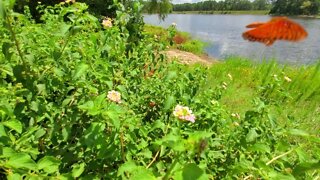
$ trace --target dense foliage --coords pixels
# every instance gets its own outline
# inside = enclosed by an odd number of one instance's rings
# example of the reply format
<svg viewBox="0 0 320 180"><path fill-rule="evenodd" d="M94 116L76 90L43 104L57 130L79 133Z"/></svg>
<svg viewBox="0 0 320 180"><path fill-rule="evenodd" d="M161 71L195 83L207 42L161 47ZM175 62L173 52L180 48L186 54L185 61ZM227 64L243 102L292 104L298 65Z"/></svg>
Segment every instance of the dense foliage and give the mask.
<svg viewBox="0 0 320 180"><path fill-rule="evenodd" d="M320 146L319 131L320 65L294 71L289 68L282 68L272 63L259 66L253 66L241 61L217 64L211 68L200 66L191 67L167 61L161 52L167 46L156 37L143 34L138 41L131 42L128 28L135 13L130 13L124 8L117 11L115 19L107 19L101 24L97 18L88 13L86 4L78 3L60 4L42 9L42 24L36 24L27 10L24 15L11 11L14 1L1 1L0 12L0 45L2 49L0 56L0 179L44 179L48 178L63 179L205 179L251 179L313 179L320 176ZM240 113L229 111L223 102L227 99L240 96L240 89L245 86L243 77L249 77L246 85L252 89L248 99L240 103L250 103ZM174 37L175 27L169 27L169 38ZM231 96L227 94L233 87L236 93ZM285 111L286 106L293 107L293 112ZM303 128L303 123L310 123L311 128ZM139 12L139 3L132 12ZM294 106L308 104L301 109ZM117 8L124 5L116 3ZM134 26L143 26L141 22ZM302 122L307 117L310 121Z"/></svg>
<svg viewBox="0 0 320 180"><path fill-rule="evenodd" d="M129 0L120 1L125 8L131 7L132 9L133 4L139 2L144 4L143 9L144 7L144 12L153 13L157 13L161 19L164 19L168 13L172 12L172 5L170 0L147 0L145 1ZM114 6L114 0L70 0L70 2L76 2L74 1L86 3L88 6L88 11L92 14L99 18L103 16L110 17L112 18L116 16L116 11L119 10L119 6ZM15 11L22 13L26 5L30 10L32 17L39 23L41 16L42 13L38 11L37 7L40 4L44 6L52 6L60 3L64 0L36 0L38 1L30 0L20 0L16 2L14 7ZM137 18L139 17L134 16Z"/></svg>
<svg viewBox="0 0 320 180"><path fill-rule="evenodd" d="M246 0L227 0L221 1L212 0L208 1L203 1L195 3L174 4L173 9L175 11L222 11L220 12L239 10L270 10L269 14L280 15L317 15L319 12L320 1L318 0L260 0L256 0L252 1Z"/></svg>
<svg viewBox="0 0 320 180"><path fill-rule="evenodd" d="M320 1L320 0L274 0L272 4L272 8L270 11L271 14L284 15L315 15L319 13Z"/></svg>
<svg viewBox="0 0 320 180"><path fill-rule="evenodd" d="M214 0L211 0L207 1L203 1L195 3L174 4L173 9L175 11L221 11L242 10L269 10L270 8L270 4L269 0L256 0L252 1L248 0L226 0L220 1Z"/></svg>

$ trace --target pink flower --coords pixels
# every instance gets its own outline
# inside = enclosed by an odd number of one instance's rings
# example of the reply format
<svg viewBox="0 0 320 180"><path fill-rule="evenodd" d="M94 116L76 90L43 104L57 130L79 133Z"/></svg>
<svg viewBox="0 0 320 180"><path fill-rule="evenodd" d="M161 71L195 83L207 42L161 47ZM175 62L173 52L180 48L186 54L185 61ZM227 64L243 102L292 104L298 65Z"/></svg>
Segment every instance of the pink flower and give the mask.
<svg viewBox="0 0 320 180"><path fill-rule="evenodd" d="M192 114L192 110L188 107L179 105L177 105L174 110L173 113L174 116L181 120L184 120L189 121L193 123L195 122L195 118L196 119L194 114Z"/></svg>
<svg viewBox="0 0 320 180"><path fill-rule="evenodd" d="M105 18L102 22L103 27L106 29L112 27L112 22L111 18Z"/></svg>
<svg viewBox="0 0 320 180"><path fill-rule="evenodd" d="M121 94L119 92L112 90L113 91L109 91L107 97L108 99L112 101L117 103L121 103Z"/></svg>

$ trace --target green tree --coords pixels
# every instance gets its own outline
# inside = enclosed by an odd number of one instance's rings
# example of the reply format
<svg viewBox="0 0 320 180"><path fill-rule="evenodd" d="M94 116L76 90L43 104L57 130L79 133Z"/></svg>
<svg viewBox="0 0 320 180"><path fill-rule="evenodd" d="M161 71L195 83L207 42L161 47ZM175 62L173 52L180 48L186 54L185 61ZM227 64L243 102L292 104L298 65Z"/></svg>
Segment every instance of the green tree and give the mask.
<svg viewBox="0 0 320 180"><path fill-rule="evenodd" d="M319 0L276 0L272 2L272 7L270 11L270 14L283 15L313 15L318 14L319 10Z"/></svg>
<svg viewBox="0 0 320 180"><path fill-rule="evenodd" d="M152 0L145 2L144 6L144 10L148 12L149 13L156 13L158 14L160 19L164 20L164 19L167 15L168 14L172 11L172 5L170 0Z"/></svg>
<svg viewBox="0 0 320 180"><path fill-rule="evenodd" d="M268 0L254 0L252 3L253 9L258 10L265 10L270 8L270 1Z"/></svg>

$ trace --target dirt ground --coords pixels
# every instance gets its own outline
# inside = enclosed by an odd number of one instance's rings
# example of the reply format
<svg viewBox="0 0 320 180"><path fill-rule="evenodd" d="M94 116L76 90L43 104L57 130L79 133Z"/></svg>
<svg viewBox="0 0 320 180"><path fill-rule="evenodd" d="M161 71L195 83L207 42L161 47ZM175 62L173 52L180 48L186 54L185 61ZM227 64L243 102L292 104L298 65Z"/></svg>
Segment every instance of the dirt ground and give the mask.
<svg viewBox="0 0 320 180"><path fill-rule="evenodd" d="M172 60L176 60L175 59L182 63L187 64L193 64L198 63L206 65L210 65L218 62L219 61L206 55L196 55L192 53L179 50L175 49L168 49L170 50L166 50L165 53L168 58Z"/></svg>

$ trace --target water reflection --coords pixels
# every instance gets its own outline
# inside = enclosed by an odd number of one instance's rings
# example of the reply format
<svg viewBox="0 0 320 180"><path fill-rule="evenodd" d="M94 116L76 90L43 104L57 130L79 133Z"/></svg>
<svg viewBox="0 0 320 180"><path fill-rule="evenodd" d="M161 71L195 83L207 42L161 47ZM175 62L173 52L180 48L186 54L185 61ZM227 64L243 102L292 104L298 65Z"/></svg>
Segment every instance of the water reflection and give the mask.
<svg viewBox="0 0 320 180"><path fill-rule="evenodd" d="M320 45L320 19L293 19L306 28L309 35L306 39L298 43L294 43L285 41L276 41L271 47L267 47L261 43L245 41L241 35L246 30L245 26L253 22L258 21L264 22L269 20L271 16L251 15L202 15L180 14L172 14L167 17L164 22L159 22L157 15L146 15L144 19L146 23L167 27L174 22L177 24L177 30L189 32L194 37L209 43L206 51L210 56L222 59L232 55L250 58L258 61L264 59L277 59L283 63L296 64L308 64L316 62L320 57L319 49Z"/></svg>

